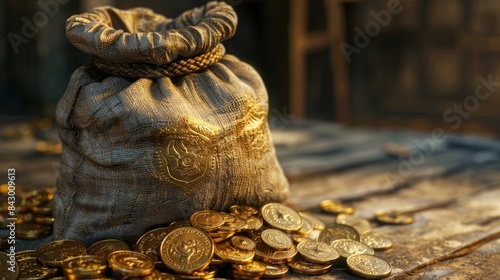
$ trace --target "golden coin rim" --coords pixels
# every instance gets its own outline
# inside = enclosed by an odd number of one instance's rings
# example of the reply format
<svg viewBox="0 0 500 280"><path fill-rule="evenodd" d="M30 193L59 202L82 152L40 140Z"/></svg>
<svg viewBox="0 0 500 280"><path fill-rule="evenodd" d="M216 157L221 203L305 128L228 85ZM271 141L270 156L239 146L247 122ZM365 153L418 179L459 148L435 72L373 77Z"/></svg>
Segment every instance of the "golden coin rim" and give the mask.
<svg viewBox="0 0 500 280"><path fill-rule="evenodd" d="M147 255L139 252L127 250L119 250L110 253L107 258L108 265L113 271L121 275L126 276L133 277L146 276L152 273L155 268L155 265L152 259ZM141 259L147 262L150 262L148 267L138 268L131 268L128 266L124 265L116 258L120 255L131 256L131 255Z"/></svg>
<svg viewBox="0 0 500 280"><path fill-rule="evenodd" d="M298 213L298 212L287 206L279 203L268 203L261 207L261 208L260 212L263 219L267 224L274 228L287 232L291 232L298 231L302 225L302 218ZM292 215L295 216L297 222L293 224L288 224L285 226L281 224L277 223L272 219L266 213L269 208L280 208L284 209Z"/></svg>
<svg viewBox="0 0 500 280"><path fill-rule="evenodd" d="M267 229L263 231L262 231L260 236L261 236L262 243L263 242L268 246L273 249L281 251L290 249L293 245L293 240L285 233L279 230L275 229ZM281 246L280 244L273 243L269 236L278 235L282 236L285 240L289 241L287 245L286 245Z"/></svg>
<svg viewBox="0 0 500 280"><path fill-rule="evenodd" d="M355 254L357 255L352 255L347 258L347 265L350 270L355 274L359 276L371 279L380 279L390 275L392 271L392 268L388 261L379 257L373 255L367 254ZM388 269L384 271L377 273L372 273L359 269L359 267L353 266L350 262L355 258L365 258L364 262L370 261L370 259L380 261L387 265Z"/></svg>

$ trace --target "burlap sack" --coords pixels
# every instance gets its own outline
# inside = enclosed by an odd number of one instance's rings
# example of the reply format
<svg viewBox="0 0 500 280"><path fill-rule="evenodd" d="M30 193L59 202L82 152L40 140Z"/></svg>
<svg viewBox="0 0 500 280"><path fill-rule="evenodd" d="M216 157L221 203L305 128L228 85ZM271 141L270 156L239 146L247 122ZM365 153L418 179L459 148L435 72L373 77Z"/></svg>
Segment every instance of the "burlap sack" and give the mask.
<svg viewBox="0 0 500 280"><path fill-rule="evenodd" d="M69 18L67 22L67 36L70 42L84 52L95 56L93 63L77 69L71 78L68 88L58 105L56 114L63 146L61 169L57 184L57 192L53 203L55 223L54 230L56 239L70 238L82 241L88 245L97 240L111 238L130 240L156 226L164 226L173 221L188 218L190 214L201 209L226 210L233 204L245 204L259 206L268 202L285 200L288 195L288 184L277 161L267 125L268 99L263 82L254 69L231 55L223 55L224 50L220 43L234 34L238 22L233 8L225 3L210 2L203 7L188 11L172 21L147 9L120 10L110 7L103 7Z"/></svg>

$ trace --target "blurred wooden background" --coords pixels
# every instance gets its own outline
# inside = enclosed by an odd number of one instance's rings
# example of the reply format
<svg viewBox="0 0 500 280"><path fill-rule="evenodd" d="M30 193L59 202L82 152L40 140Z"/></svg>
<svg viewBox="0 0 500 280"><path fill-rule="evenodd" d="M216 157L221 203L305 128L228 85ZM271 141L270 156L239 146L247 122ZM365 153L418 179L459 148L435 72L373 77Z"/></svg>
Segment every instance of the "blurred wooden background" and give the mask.
<svg viewBox="0 0 500 280"><path fill-rule="evenodd" d="M500 135L500 89L482 93L490 95L476 104L474 98L476 88L481 84L477 77L500 82L500 2L488 0L399 0L290 0L228 0L238 13L240 22L236 36L225 43L228 51L253 65L261 74L268 88L270 99L270 117L275 119L288 118L301 118L334 121L355 125L411 128L429 131L437 127L452 132ZM204 4L206 0L188 1L118 0L44 0L40 1L18 0L7 0L0 3L0 31L5 38L0 45L0 119L7 119L12 116L53 117L55 106L65 90L71 74L77 67L88 62L90 57L80 52L67 42L64 32L66 18L99 5L113 5L123 9L139 6L145 6L169 17L174 17L184 10ZM348 60L342 51L341 43L356 47L357 27L365 33L367 25L376 21L374 13L380 14L396 3L401 11L390 18L385 26L379 25L379 31L373 36L369 36L369 43L350 55ZM58 3L58 10L37 28L37 33L26 39L22 32L26 21L33 22L35 15L43 10L42 3ZM27 40L14 48L8 38L10 32L21 36ZM460 113L456 106L467 107Z"/></svg>

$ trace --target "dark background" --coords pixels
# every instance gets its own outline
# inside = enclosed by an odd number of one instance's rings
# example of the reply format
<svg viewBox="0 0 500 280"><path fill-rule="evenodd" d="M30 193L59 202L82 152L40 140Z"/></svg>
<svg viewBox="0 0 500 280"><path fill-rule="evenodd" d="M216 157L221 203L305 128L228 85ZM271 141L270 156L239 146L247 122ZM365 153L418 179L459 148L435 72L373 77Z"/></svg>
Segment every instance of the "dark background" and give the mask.
<svg viewBox="0 0 500 280"><path fill-rule="evenodd" d="M467 97L473 96L480 76L500 81L500 1L488 0L400 0L404 11L392 18L359 54L353 55L351 63L345 64L348 69L346 77L340 75L334 66L344 58L331 59L331 54L339 51L339 45L332 44L303 53L306 60L303 73L306 83L301 93L304 97L302 113L293 108L291 90L297 86L290 76L291 65L297 65L298 58L289 51L297 42L292 40L295 34L291 27L298 19L291 15L294 5L305 3L305 32L327 34L331 37L336 37L332 11L326 3L332 1L339 3L344 20L344 42L355 46L355 26L363 29L368 22L373 21L372 13L385 9L392 0L363 1L321 0L267 0L229 0L239 15L239 24L236 36L224 43L228 52L253 65L262 76L270 94L270 117L293 119L305 118L340 122L351 125L399 127L430 131L437 126L452 132L500 135L500 89L494 92L466 117L461 116L461 126L454 128L455 122L447 121L442 115L456 104L461 105ZM8 34L13 33L24 37L22 31L26 21L33 22L35 16L43 9L39 1L17 0L0 1L0 32L3 36L0 45L0 121L23 118L54 117L55 105L64 92L73 70L90 61L90 57L80 52L67 41L64 33L65 21L69 16L86 11L95 6L110 4L122 9L143 6L170 17L175 17L183 11L208 2L199 0L183 1L123 0L60 0L58 12L48 17L48 22L39 27L36 33L15 49L9 40ZM349 86L345 102L339 99L335 85L344 80ZM341 115L338 110L345 107L348 114ZM40 0L44 3L55 2L58 0Z"/></svg>

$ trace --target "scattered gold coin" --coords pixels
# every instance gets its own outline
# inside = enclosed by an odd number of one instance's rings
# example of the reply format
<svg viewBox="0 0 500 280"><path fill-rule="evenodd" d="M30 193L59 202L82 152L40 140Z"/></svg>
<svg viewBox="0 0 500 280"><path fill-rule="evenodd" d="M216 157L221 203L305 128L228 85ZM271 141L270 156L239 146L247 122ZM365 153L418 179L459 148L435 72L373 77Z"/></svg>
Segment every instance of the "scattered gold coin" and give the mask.
<svg viewBox="0 0 500 280"><path fill-rule="evenodd" d="M88 255L95 255L104 257L106 259L111 252L122 250L130 250L130 248L127 243L124 242L120 240L114 239L105 239L107 240L102 240L95 243L88 247L87 252Z"/></svg>
<svg viewBox="0 0 500 280"><path fill-rule="evenodd" d="M292 260L297 253L297 249L293 244L290 249L286 250L280 250L282 251L276 250L271 248L261 241L262 242L256 242L255 253L255 259L268 263L275 264L283 264L288 262Z"/></svg>
<svg viewBox="0 0 500 280"><path fill-rule="evenodd" d="M361 242L369 246L375 250L384 250L388 249L392 247L393 243L389 238L381 237L369 234L367 235L362 235L361 238Z"/></svg>
<svg viewBox="0 0 500 280"><path fill-rule="evenodd" d="M215 255L220 259L226 262L231 263L238 263L251 262L255 254L255 250L241 250L231 245L231 242L228 241L224 242L215 244Z"/></svg>
<svg viewBox="0 0 500 280"><path fill-rule="evenodd" d="M264 274L263 273L263 278L270 279L277 279L285 277L287 273L289 270L289 266L285 264L266 264L266 270Z"/></svg>
<svg viewBox="0 0 500 280"><path fill-rule="evenodd" d="M62 269L64 273L67 278L80 279L91 279L104 277L107 269L107 265L106 260L102 256L88 255L83 256L79 256L68 259L64 261L62 265Z"/></svg>
<svg viewBox="0 0 500 280"><path fill-rule="evenodd" d="M190 220L192 226L200 228L206 231L213 231L219 229L219 227L223 225L224 223L224 217L220 214L217 212L209 210L203 210L194 213L191 215Z"/></svg>
<svg viewBox="0 0 500 280"><path fill-rule="evenodd" d="M299 212L299 214L302 218L307 220L315 230L323 230L325 227L325 223L319 219L310 214L303 212Z"/></svg>
<svg viewBox="0 0 500 280"><path fill-rule="evenodd" d="M325 274L331 271L332 267L333 264L324 264L312 263L302 260L293 260L288 263L293 272L300 274L315 276L316 275L320 275Z"/></svg>
<svg viewBox="0 0 500 280"><path fill-rule="evenodd" d="M255 208L251 206L241 205L234 205L230 207L230 213L234 214L234 215L246 217L257 214L258 212L259 211Z"/></svg>
<svg viewBox="0 0 500 280"><path fill-rule="evenodd" d="M231 244L238 249L243 250L253 250L255 247L255 242L251 239L247 237L243 236L233 236L231 239Z"/></svg>
<svg viewBox="0 0 500 280"><path fill-rule="evenodd" d="M375 216L376 220L382 223L389 224L404 225L411 224L415 221L414 214L412 213L402 213L395 211L376 211Z"/></svg>
<svg viewBox="0 0 500 280"><path fill-rule="evenodd" d="M136 243L134 247L135 251L148 255L156 264L162 264L161 260L160 251L160 247L162 242L167 235L168 231L168 227L161 227L163 228L158 228L147 232L140 237Z"/></svg>
<svg viewBox="0 0 500 280"><path fill-rule="evenodd" d="M351 206L338 201L330 200L324 200L320 202L320 206L321 210L327 213L336 214L353 214L355 211L354 207Z"/></svg>
<svg viewBox="0 0 500 280"><path fill-rule="evenodd" d="M369 254L358 254L356 255L352 255L347 258L347 264L350 271L359 276L370 279L381 279L390 275L392 269L389 263L383 259Z"/></svg>
<svg viewBox="0 0 500 280"><path fill-rule="evenodd" d="M367 245L362 243L361 242L349 239L340 239L332 242L331 246L332 245L342 258L347 259L349 256L359 254L368 254L373 255L374 253L373 249Z"/></svg>

